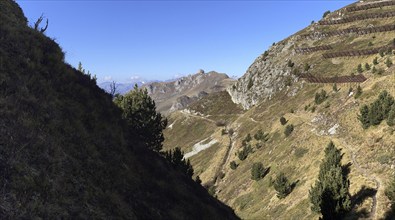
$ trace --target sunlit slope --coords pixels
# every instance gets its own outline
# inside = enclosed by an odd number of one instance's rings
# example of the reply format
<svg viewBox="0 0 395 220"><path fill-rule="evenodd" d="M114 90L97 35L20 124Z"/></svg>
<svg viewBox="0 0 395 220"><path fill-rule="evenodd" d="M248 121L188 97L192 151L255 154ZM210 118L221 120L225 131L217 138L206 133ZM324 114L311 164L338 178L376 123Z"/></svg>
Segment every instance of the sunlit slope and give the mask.
<svg viewBox="0 0 395 220"><path fill-rule="evenodd" d="M228 88L232 100L248 110L242 111L234 108L228 101L221 102L209 97L201 99L207 108L196 108L170 115L170 119L176 122L178 131L167 129L166 134L166 147L171 148L178 142L185 152L190 152L196 143L217 139L217 143L190 158L197 171L196 175L201 175L204 183L215 192L219 199L234 208L241 218L250 219L318 219L319 215L310 211L309 190L317 178L319 167L324 154L324 149L331 139L344 153L343 164L351 163L350 184L353 211L347 215L349 219L362 218L383 219L389 207L389 201L383 192L395 170L395 127L389 127L384 120L380 125L364 129L357 116L362 105L372 103L384 89L395 97L395 67L387 64L388 60L395 64L394 47L395 30L365 33L352 33L325 37L324 33L351 28L370 28L394 25L394 17L377 17L330 25L315 23L292 36L277 43L255 61L241 78L232 86ZM348 11L346 7L330 14L322 21L328 21L367 14L394 12L395 6L391 5L356 11ZM282 171L295 186L290 194L285 199L278 199L270 181ZM270 172L262 179L258 181L251 180L251 168L254 162L261 162L266 168L270 166ZM252 137L250 144L253 150L242 162L237 155L243 148L243 141L249 133ZM257 141L253 137L260 129L269 135L269 139L258 148ZM180 122L188 120L199 125L199 137L187 136L187 132L194 133L194 125ZM316 105L315 96L323 90L326 90L327 98L321 103ZM325 59L325 54L343 52L348 55ZM286 126L293 124L293 131L287 138L284 133ZM371 54L361 55L361 51L374 50L374 48L386 48ZM355 82L353 77L362 74L367 79L362 82ZM324 83L311 83L308 77L313 77ZM226 121L226 126L214 126L217 121ZM232 160L239 164L234 171L230 166ZM288 122L284 125L280 124L280 117L285 117ZM363 92L359 97L355 96L359 85ZM371 3L367 2L352 4L357 6ZM336 81L337 92L332 81L342 78ZM348 56L350 51L356 54ZM228 133L233 130L232 136Z"/></svg>

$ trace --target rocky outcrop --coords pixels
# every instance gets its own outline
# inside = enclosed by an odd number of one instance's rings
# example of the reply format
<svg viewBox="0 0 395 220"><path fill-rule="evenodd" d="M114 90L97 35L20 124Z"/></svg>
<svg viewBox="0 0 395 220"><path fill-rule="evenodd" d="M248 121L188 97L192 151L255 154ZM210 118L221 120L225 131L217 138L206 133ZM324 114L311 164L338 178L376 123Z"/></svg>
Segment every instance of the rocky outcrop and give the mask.
<svg viewBox="0 0 395 220"><path fill-rule="evenodd" d="M231 97L233 102L242 105L244 109L248 109L259 102L265 100L269 99L277 92L283 90L290 82L298 80L295 76L291 75L291 68L286 67L290 55L294 55L294 36L288 39L274 45L267 51L256 59L243 76L236 81L238 82L227 88L227 90Z"/></svg>

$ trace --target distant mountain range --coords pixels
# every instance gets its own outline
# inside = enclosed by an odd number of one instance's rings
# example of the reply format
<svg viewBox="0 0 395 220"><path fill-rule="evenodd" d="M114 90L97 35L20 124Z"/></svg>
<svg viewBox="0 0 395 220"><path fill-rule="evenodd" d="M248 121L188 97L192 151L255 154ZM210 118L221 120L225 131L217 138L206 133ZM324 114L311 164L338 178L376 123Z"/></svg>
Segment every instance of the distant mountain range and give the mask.
<svg viewBox="0 0 395 220"><path fill-rule="evenodd" d="M130 82L118 83L116 81L116 92L120 94L124 94L128 92L133 89L134 85L136 84L140 87L146 84L154 82L160 82L157 80L153 80L147 81L142 79L138 79ZM103 89L107 92L110 92L111 81L107 81L105 82L99 83L98 86Z"/></svg>

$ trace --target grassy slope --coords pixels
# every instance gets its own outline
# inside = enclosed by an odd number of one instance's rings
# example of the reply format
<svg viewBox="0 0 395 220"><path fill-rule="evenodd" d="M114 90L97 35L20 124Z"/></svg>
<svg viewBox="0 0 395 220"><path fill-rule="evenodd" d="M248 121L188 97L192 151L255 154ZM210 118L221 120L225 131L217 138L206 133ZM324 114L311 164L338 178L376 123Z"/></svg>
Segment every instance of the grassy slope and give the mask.
<svg viewBox="0 0 395 220"><path fill-rule="evenodd" d="M292 60L303 69L303 63L313 64L310 73L326 76L348 75L356 72L357 64L371 63L375 57L379 57L379 65L375 66L384 70L384 75L375 75L369 71L363 72L369 80L361 84L363 95L358 99L348 96L349 87L356 88L356 84L338 85L339 92L332 92L332 85L316 85L296 82L289 88L277 94L270 100L262 103L241 114L236 110L226 111L234 106L223 100L226 106L217 107L215 98L207 97L205 106L212 106L203 110L196 105L191 107L207 116L212 109L216 109L216 120L229 118L228 128L235 128L234 142L229 161L235 160L240 166L235 170L231 170L228 163L223 168L226 176L217 183L217 194L218 198L233 207L242 218L251 219L306 219L319 218L309 209L308 191L317 177L320 162L323 156L323 149L332 139L337 146L343 149L344 156L343 163L353 162L353 155L358 164L352 163L350 176L351 186L351 193L354 197L363 187L378 188L371 178L375 178L381 183L377 193L376 219L383 217L389 203L383 193L388 180L394 171L395 143L394 128L389 128L385 122L378 126L363 130L357 118L359 107L363 104L372 102L384 88L395 97L395 67L387 68L383 62L389 57L395 64L395 55L387 55L382 58L378 55L348 58L322 59L321 51L303 55L293 55ZM372 42L375 47L387 44L395 37L394 32L386 32L364 35L359 37L353 36L333 37L315 41L300 39L294 43L297 47L335 44L334 51L353 48L358 49L369 48L368 43ZM253 135L259 128L270 133L270 140L262 148L254 150L245 161L239 161L236 154L241 147L241 140L249 133ZM291 181L298 181L294 190L287 198L280 200L275 196L275 190L268 185L270 177L274 178L278 172L284 172ZM213 147L191 158L196 170L205 170L217 164L211 162L214 158L225 157L225 154L220 154ZM262 180L255 182L250 179L250 170L253 162L259 161L271 168L270 173ZM390 19L375 19L319 28L331 30L353 26L365 26L369 24L377 24L382 25L394 22ZM366 197L360 205L356 206L348 218L362 217L364 208L369 215L373 202L372 197ZM310 112L314 104L314 94L324 88L329 94L329 98L323 103L317 106L314 113ZM295 128L294 132L286 139L283 134L284 128L278 121L284 115ZM212 127L208 131L209 135L202 135L193 141L198 142L223 129ZM183 141L184 136L179 136L175 132L165 134L174 142ZM335 124L340 126L335 135L324 134ZM286 61L286 53L281 53L275 62ZM178 130L191 130L191 127L178 124ZM371 11L395 10L395 7L385 7ZM299 90L294 97L290 95L293 89ZM324 118L316 123L313 119L318 117ZM307 28L299 33L307 33L311 28ZM186 120L186 118L179 116L178 121ZM188 118L199 122L199 118ZM309 110L304 111L309 104Z"/></svg>
<svg viewBox="0 0 395 220"><path fill-rule="evenodd" d="M27 27L27 21L18 5L14 1L2 0L0 4L0 183L0 219L32 219L36 218L51 219L59 218L72 219L193 219L232 219L236 218L230 209L208 195L205 189L172 167L161 156L142 148L133 131L127 128L121 118L120 110L113 104L111 97L98 87L94 81L63 62L64 54L56 43L39 32Z"/></svg>

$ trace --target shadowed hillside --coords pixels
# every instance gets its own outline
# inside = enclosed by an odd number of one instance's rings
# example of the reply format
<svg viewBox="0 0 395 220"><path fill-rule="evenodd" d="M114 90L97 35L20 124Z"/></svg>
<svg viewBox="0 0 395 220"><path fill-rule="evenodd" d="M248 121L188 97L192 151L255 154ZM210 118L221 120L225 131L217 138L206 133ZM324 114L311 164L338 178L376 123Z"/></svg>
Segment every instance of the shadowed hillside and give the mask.
<svg viewBox="0 0 395 220"><path fill-rule="evenodd" d="M95 80L64 63L64 53L54 41L40 32L27 26L27 21L18 5L12 0L0 0L0 7L0 199L0 219L55 219L59 218L72 219L237 219L232 210L211 197L204 188L173 168L166 160L155 153L143 148L140 140L121 118L121 110L114 105L110 96L97 86Z"/></svg>

